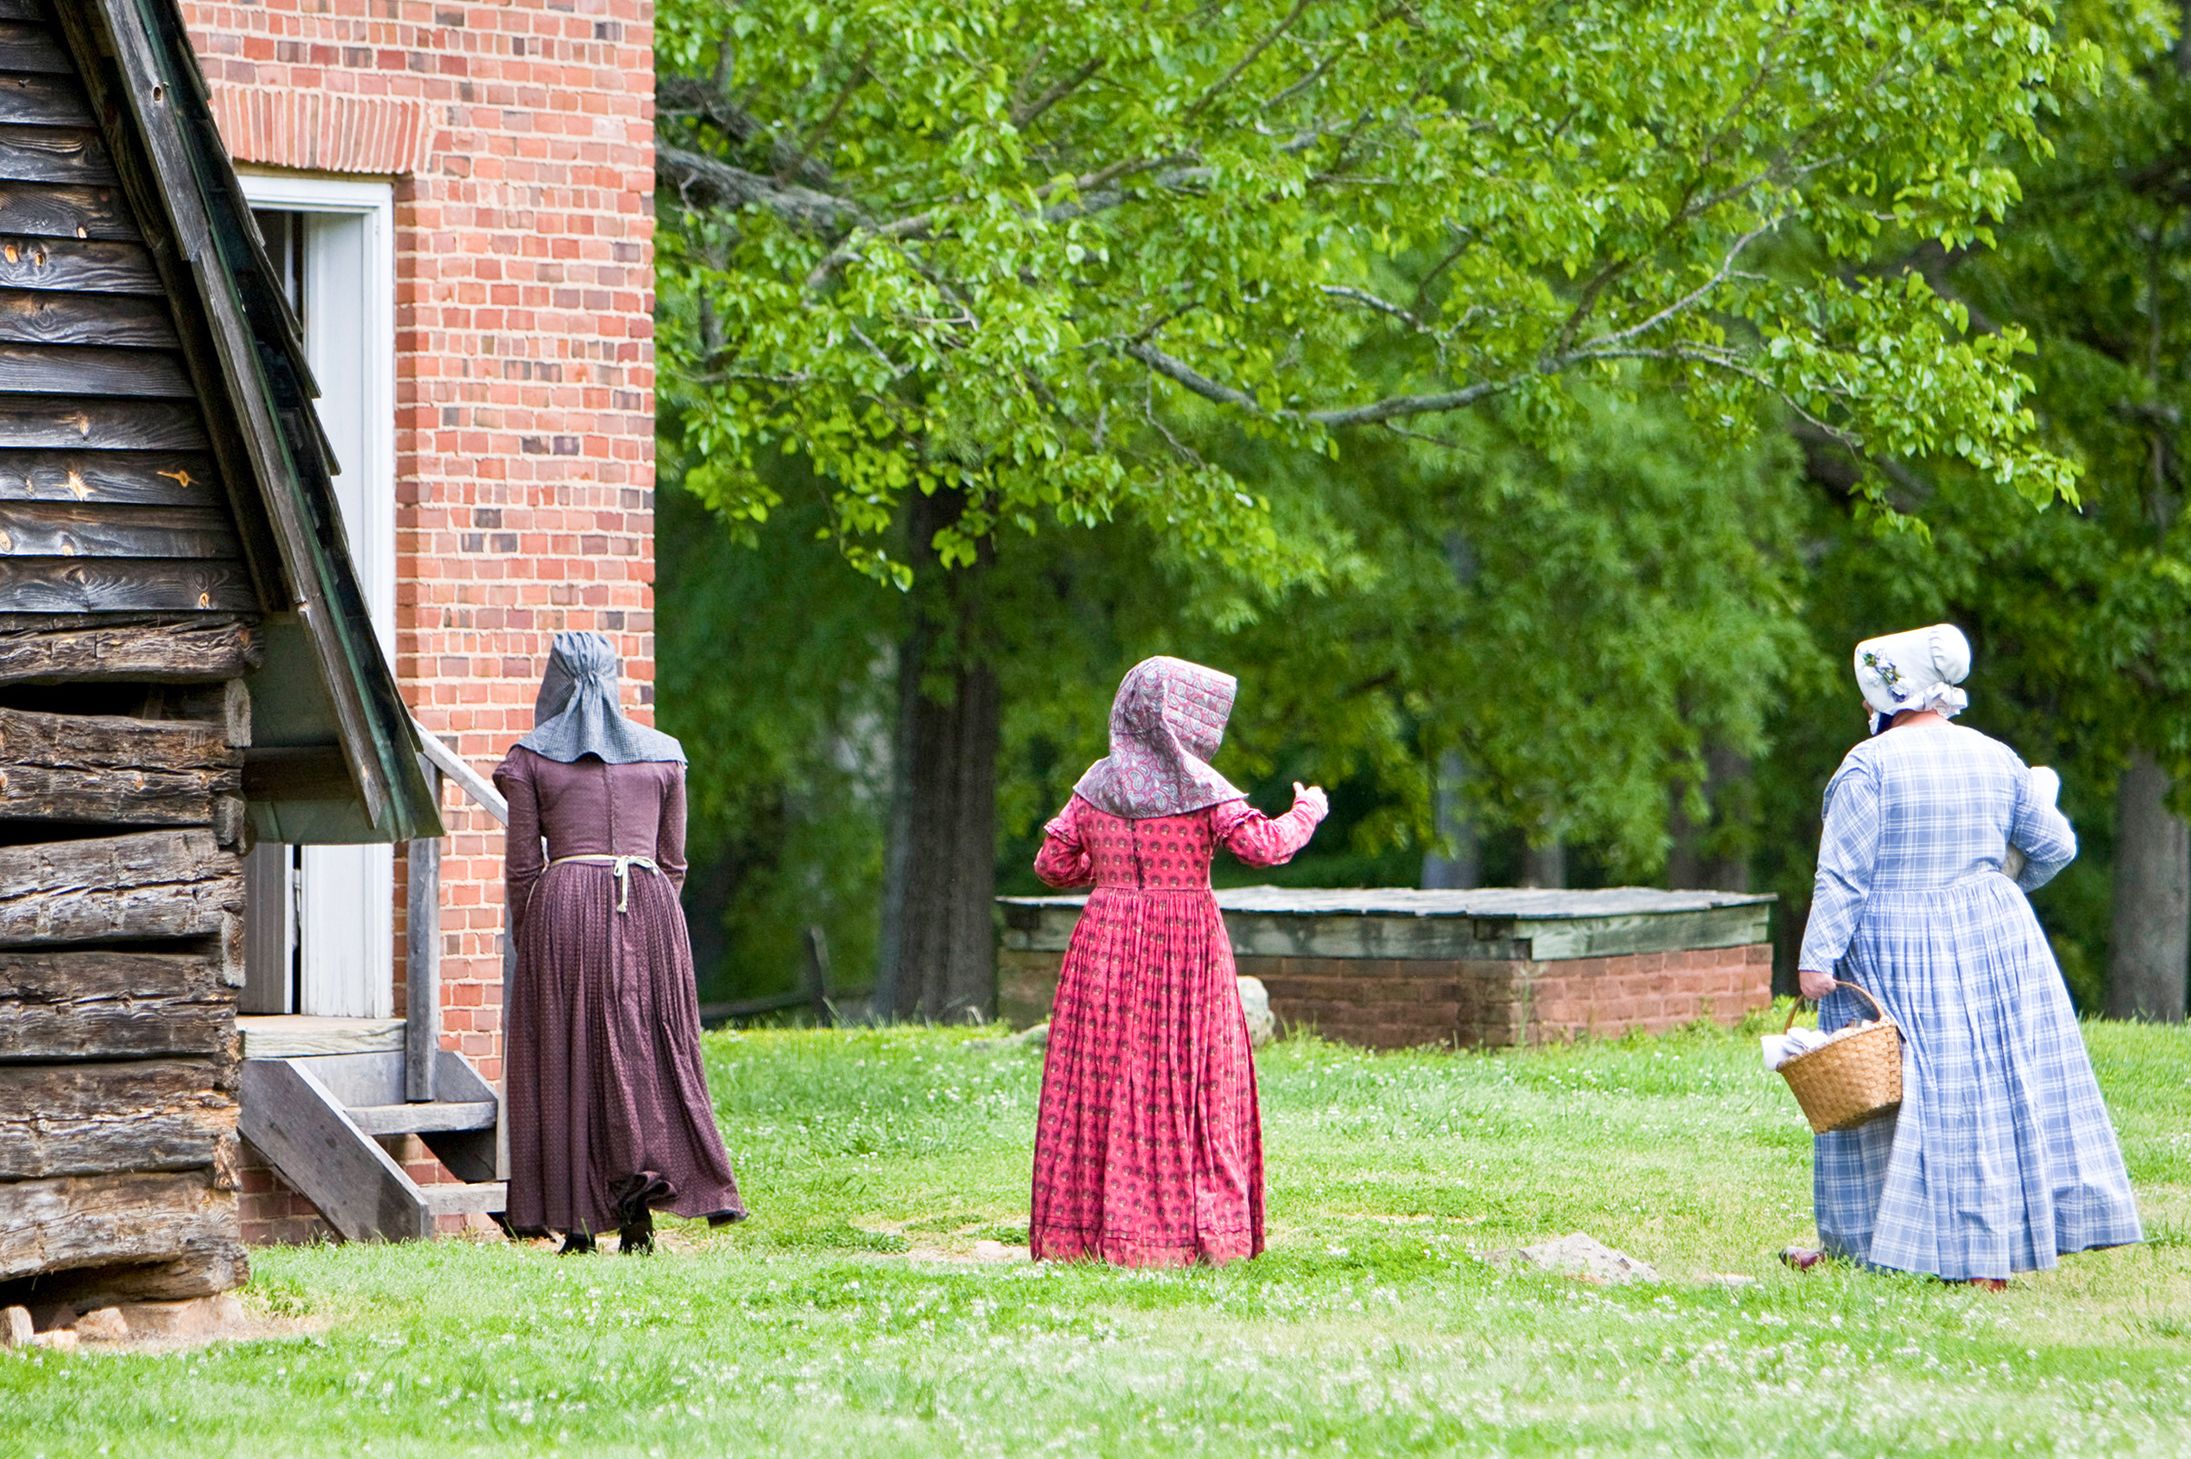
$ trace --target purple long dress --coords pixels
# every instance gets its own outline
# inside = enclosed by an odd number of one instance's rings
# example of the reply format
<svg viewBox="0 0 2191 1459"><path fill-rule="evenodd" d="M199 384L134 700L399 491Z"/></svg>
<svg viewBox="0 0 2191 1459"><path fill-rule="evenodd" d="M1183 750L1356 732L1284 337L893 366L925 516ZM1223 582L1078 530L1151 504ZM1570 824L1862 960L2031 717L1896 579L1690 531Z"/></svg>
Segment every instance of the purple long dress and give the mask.
<svg viewBox="0 0 2191 1459"><path fill-rule="evenodd" d="M685 767L665 760L610 765L590 756L566 763L515 747L493 776L508 801L507 914L518 953L505 1008L510 1172L508 1219L519 1232L612 1230L639 1205L684 1216L736 1219L746 1214L712 1111L701 1062L697 1003L689 939L678 896L684 877ZM559 857L583 856L641 857L658 869L589 861L554 864Z"/></svg>

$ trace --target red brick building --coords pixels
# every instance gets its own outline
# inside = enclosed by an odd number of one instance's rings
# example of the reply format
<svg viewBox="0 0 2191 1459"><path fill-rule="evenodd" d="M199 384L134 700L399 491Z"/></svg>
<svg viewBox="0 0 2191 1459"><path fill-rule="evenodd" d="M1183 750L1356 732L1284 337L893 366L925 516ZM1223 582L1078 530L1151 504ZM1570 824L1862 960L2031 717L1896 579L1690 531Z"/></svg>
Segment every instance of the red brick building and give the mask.
<svg viewBox="0 0 2191 1459"><path fill-rule="evenodd" d="M600 629L625 652L628 707L651 707L653 415L652 282L652 0L185 0L184 9L221 131L296 300L336 455L349 541L404 697L420 722L484 771L528 725L545 642L560 627ZM384 1045L403 1002L402 857L382 847L257 851L252 959L245 1052L277 1053L298 1029L314 1051ZM442 1039L492 1081L500 1080L500 826L454 790L443 799ZM259 1168L245 1170L245 1231L258 1239L300 1236L316 1227L310 1209Z"/></svg>

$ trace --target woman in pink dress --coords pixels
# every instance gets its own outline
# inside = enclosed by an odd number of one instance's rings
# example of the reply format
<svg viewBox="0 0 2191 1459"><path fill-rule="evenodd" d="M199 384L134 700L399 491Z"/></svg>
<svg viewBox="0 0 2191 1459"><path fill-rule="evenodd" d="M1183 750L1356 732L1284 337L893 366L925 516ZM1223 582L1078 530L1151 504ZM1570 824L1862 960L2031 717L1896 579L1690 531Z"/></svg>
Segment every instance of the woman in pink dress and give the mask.
<svg viewBox="0 0 2191 1459"><path fill-rule="evenodd" d="M1297 786L1294 808L1277 819L1263 817L1208 762L1220 744L1238 684L1233 677L1175 658L1157 657L1138 664L1122 682L1110 714L1110 754L1084 774L1065 808L1048 826L1034 869L1051 887L1093 886L1066 953L1052 1017L1036 1138L1030 1247L1036 1259L1097 1258L1124 1266L1174 1266L1252 1256L1263 1250L1263 1174L1255 1075L1229 942L1210 887L1209 864L1219 844L1250 866L1281 865L1305 845L1328 809L1322 790Z"/></svg>

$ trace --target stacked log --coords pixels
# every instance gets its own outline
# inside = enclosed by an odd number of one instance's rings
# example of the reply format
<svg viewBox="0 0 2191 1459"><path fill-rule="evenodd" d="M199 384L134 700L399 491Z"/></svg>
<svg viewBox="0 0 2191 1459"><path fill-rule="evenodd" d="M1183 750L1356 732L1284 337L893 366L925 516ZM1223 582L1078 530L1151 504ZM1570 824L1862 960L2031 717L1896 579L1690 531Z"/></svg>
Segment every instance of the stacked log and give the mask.
<svg viewBox="0 0 2191 1459"><path fill-rule="evenodd" d="M0 1297L89 1304L202 1296L237 1285L246 1271L236 1215L238 1069L234 1006L243 971L243 759L250 737L248 699L236 677L250 665L251 632L242 622L147 618L132 621L0 618Z"/></svg>

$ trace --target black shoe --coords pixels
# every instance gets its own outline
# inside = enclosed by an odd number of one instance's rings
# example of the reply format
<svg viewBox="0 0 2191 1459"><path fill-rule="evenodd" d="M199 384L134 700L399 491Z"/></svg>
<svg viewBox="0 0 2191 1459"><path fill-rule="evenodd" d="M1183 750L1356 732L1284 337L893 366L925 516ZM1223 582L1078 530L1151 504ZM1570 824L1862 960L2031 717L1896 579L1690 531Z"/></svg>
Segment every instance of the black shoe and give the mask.
<svg viewBox="0 0 2191 1459"><path fill-rule="evenodd" d="M591 1233L573 1231L567 1233L563 1244L559 1250L558 1255L591 1254L596 1251L596 1241Z"/></svg>
<svg viewBox="0 0 2191 1459"><path fill-rule="evenodd" d="M634 1219L628 1219L619 1226L619 1254L652 1254L655 1249L655 1235L650 1211L642 1209Z"/></svg>

